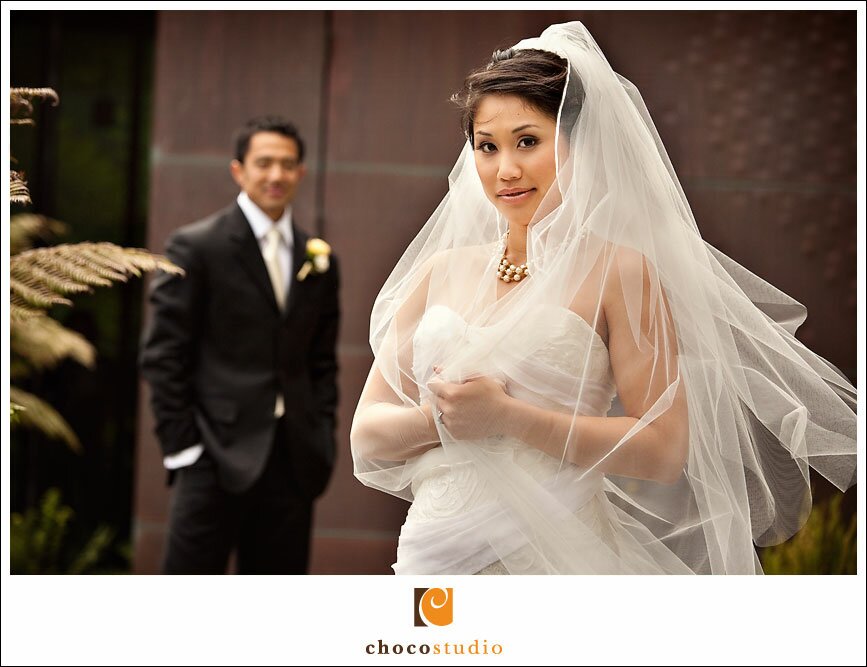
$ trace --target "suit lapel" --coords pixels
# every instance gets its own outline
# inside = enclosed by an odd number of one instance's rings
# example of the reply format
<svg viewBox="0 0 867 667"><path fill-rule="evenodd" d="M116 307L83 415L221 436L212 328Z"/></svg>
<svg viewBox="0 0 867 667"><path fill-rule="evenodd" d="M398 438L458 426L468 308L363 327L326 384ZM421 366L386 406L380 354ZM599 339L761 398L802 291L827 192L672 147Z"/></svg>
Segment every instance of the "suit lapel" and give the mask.
<svg viewBox="0 0 867 667"><path fill-rule="evenodd" d="M275 313L279 312L270 278L262 256L261 249L249 223L237 203L229 212L231 230L230 235L235 245L235 255L241 265L253 282L262 292L263 296L273 309Z"/></svg>
<svg viewBox="0 0 867 667"><path fill-rule="evenodd" d="M293 256L288 303L285 312L286 318L290 315L293 309L297 304L300 294L303 290L304 282L298 280L296 276L306 260L306 247L309 236L293 224Z"/></svg>

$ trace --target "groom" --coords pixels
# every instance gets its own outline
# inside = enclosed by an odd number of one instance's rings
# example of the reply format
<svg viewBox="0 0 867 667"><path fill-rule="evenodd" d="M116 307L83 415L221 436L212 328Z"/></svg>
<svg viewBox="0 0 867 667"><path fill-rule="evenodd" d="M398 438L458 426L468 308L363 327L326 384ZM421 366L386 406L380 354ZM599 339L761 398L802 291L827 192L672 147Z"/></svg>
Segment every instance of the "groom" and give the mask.
<svg viewBox="0 0 867 667"><path fill-rule="evenodd" d="M151 388L151 402L165 465L175 486L163 569L165 573L225 573L231 551L236 548L239 573L303 574L307 571L313 500L325 489L334 463L334 415L337 401L335 348L339 321L337 264L322 241L313 241L293 224L292 201L305 172L303 141L293 125L278 117L254 118L237 132L231 174L241 190L236 202L205 219L178 229L167 242L166 255L187 272L184 278L162 273L151 288L152 319L143 341L140 367Z"/></svg>

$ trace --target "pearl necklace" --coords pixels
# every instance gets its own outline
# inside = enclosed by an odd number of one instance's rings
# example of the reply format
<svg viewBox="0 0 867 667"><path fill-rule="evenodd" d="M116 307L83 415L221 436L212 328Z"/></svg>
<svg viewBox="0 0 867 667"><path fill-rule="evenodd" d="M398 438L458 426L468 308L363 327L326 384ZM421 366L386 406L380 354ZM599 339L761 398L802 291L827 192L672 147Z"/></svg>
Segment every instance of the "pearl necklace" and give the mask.
<svg viewBox="0 0 867 667"><path fill-rule="evenodd" d="M517 266L509 261L506 255L506 248L508 236L508 232L506 232L501 239L500 243L503 248L503 255L497 269L497 277L505 283L518 282L530 276L527 262Z"/></svg>

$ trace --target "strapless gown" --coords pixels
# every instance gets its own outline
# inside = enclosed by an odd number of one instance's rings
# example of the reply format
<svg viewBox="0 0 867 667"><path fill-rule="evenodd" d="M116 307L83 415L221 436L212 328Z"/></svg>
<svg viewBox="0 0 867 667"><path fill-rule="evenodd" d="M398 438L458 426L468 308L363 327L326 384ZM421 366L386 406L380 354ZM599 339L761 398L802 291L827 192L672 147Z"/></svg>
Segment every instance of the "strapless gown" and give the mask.
<svg viewBox="0 0 867 667"><path fill-rule="evenodd" d="M605 492L605 477L601 472L580 470L514 438L494 437L468 442L446 440L446 444L427 451L411 463L413 500L401 531L394 571L399 574L486 574L571 572L576 573L638 573L689 572L675 556L659 543L649 549L643 545L656 542L645 529L612 504ZM413 371L423 402L434 400L426 386L432 376L432 366L444 364L443 377L447 381L479 375L493 376L502 382L511 396L547 409L593 416L606 416L616 393L607 347L592 326L570 309L545 305L521 319L524 324L505 337L498 328L471 325L451 308L435 305L426 310L413 339ZM533 480L543 502L551 501L552 515L564 509L569 513L570 563L553 565L538 544L532 544L514 519L515 505L502 499L502 478Z"/></svg>

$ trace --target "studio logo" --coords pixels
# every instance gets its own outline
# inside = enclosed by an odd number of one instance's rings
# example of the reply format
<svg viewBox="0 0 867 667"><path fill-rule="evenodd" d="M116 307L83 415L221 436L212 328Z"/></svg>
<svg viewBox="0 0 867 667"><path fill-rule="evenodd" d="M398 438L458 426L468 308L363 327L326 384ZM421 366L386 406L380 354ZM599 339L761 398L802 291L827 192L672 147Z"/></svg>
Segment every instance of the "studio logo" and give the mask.
<svg viewBox="0 0 867 667"><path fill-rule="evenodd" d="M445 626L450 625L453 621L453 588L414 588L414 627Z"/></svg>

